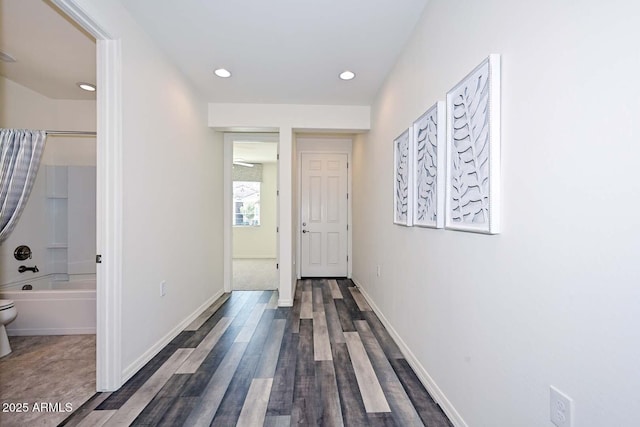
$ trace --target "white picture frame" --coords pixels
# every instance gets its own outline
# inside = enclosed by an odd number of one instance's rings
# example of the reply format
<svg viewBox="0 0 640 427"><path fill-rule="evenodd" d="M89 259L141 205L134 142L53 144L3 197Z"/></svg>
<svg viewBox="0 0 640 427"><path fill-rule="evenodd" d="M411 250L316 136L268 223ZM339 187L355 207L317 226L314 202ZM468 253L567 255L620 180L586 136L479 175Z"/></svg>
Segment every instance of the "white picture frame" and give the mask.
<svg viewBox="0 0 640 427"><path fill-rule="evenodd" d="M500 232L500 103L501 96L500 83L500 55L492 54L481 63L447 93L447 116L445 225L447 229L489 234L496 234Z"/></svg>
<svg viewBox="0 0 640 427"><path fill-rule="evenodd" d="M412 147L411 128L408 128L395 139L393 144L394 154L394 223L399 225L408 226L412 226L412 200L413 196L412 181L412 164L413 152Z"/></svg>
<svg viewBox="0 0 640 427"><path fill-rule="evenodd" d="M439 101L432 106L412 124L413 148L413 208L412 219L415 226L434 228L444 228L445 176L445 143L445 102Z"/></svg>

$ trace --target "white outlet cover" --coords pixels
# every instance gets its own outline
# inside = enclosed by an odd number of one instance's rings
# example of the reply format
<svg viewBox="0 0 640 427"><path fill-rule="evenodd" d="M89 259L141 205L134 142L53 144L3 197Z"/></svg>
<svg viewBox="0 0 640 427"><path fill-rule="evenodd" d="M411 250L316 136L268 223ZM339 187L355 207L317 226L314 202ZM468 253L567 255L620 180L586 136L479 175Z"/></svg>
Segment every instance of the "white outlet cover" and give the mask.
<svg viewBox="0 0 640 427"><path fill-rule="evenodd" d="M550 386L550 418L553 424L559 427L573 427L573 403L572 399L553 386Z"/></svg>

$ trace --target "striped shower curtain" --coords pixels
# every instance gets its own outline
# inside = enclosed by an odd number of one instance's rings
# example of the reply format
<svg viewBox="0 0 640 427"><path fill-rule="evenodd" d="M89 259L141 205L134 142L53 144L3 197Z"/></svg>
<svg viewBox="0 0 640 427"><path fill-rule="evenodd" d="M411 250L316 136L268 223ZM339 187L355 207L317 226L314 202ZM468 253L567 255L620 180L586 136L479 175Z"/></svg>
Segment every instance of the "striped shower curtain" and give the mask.
<svg viewBox="0 0 640 427"><path fill-rule="evenodd" d="M28 199L38 171L46 137L46 132L17 129L0 129L0 244L8 237L18 221Z"/></svg>

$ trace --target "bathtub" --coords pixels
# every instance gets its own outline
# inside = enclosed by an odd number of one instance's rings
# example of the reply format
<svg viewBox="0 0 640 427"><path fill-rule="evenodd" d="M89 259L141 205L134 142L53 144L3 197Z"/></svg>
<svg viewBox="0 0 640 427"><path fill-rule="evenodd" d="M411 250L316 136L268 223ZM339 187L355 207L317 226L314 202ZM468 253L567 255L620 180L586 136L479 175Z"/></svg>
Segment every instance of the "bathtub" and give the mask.
<svg viewBox="0 0 640 427"><path fill-rule="evenodd" d="M0 286L0 299L9 299L14 301L18 312L17 318L5 327L9 336L56 335L95 334L96 328L96 283L95 276L88 275L71 279L67 281L54 280L60 277L46 276L13 284L4 285ZM21 290L25 284L31 284L33 290Z"/></svg>

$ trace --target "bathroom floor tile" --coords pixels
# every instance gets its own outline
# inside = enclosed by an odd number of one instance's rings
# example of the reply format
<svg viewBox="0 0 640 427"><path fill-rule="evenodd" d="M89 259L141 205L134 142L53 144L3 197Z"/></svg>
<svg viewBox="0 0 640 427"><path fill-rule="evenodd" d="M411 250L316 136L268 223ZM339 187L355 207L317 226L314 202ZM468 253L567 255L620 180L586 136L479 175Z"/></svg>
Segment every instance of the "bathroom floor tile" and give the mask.
<svg viewBox="0 0 640 427"><path fill-rule="evenodd" d="M5 407L12 412L0 412L0 424L4 427L21 426L55 426L69 416L69 411L77 409L95 394L95 335L75 335L71 336L51 336L9 337L13 352L0 360L0 405L15 405ZM28 407L28 412L18 413L15 404Z"/></svg>

